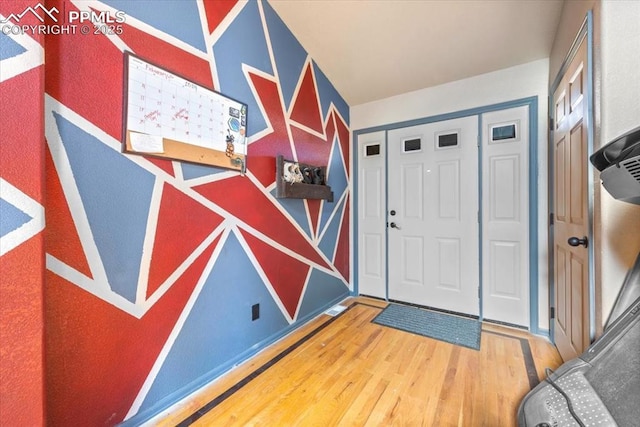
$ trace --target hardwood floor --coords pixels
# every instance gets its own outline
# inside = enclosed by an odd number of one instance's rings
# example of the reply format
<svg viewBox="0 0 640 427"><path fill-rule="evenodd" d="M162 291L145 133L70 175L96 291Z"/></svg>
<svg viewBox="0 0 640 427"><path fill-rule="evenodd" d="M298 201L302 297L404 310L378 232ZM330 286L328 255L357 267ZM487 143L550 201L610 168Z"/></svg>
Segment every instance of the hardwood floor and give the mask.
<svg viewBox="0 0 640 427"><path fill-rule="evenodd" d="M250 425L281 426L380 426L384 425L417 426L516 426L516 412L521 399L544 375L544 367L557 368L562 362L554 346L547 340L521 331L483 323L480 352L370 323L386 302L364 298L356 298L342 303L350 308L337 317L322 315L169 410L147 425L241 426Z"/></svg>

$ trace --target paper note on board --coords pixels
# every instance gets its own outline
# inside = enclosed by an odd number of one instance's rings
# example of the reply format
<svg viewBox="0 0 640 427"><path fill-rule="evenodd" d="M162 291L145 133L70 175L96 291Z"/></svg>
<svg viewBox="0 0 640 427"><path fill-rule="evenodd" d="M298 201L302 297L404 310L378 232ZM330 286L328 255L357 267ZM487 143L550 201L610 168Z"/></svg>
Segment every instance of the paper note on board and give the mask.
<svg viewBox="0 0 640 427"><path fill-rule="evenodd" d="M163 140L162 136L157 136L132 132L130 135L131 146L135 151L147 153L164 153Z"/></svg>

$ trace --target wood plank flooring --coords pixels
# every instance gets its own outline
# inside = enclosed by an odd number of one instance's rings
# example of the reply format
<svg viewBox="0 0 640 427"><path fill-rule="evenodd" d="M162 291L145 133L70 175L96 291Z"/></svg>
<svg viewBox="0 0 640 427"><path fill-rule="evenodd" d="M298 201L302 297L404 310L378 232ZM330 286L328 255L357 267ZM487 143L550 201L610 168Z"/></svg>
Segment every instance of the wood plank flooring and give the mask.
<svg viewBox="0 0 640 427"><path fill-rule="evenodd" d="M484 323L480 352L370 323L387 303L362 297L343 302L350 308L337 317L322 315L148 423L154 426L192 425L197 426L390 426L515 426L517 409L521 399L544 375L544 367L557 368L562 362L554 346L548 340L517 330Z"/></svg>

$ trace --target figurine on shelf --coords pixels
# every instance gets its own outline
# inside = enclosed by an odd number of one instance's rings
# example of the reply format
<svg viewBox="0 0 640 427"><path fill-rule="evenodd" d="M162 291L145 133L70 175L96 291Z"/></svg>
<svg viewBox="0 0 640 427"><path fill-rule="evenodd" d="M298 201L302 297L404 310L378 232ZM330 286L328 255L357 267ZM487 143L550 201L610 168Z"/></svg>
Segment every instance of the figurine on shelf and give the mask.
<svg viewBox="0 0 640 427"><path fill-rule="evenodd" d="M301 170L302 170L303 182L307 184L312 184L313 182L313 172L312 168L304 166Z"/></svg>
<svg viewBox="0 0 640 427"><path fill-rule="evenodd" d="M325 180L324 177L324 173L323 169L319 167L315 167L312 171L312 178L313 184L322 185L324 185Z"/></svg>
<svg viewBox="0 0 640 427"><path fill-rule="evenodd" d="M284 162L284 168L283 166L284 171L283 176L284 181L291 184L303 182L303 175L300 170L298 163L292 162Z"/></svg>
<svg viewBox="0 0 640 427"><path fill-rule="evenodd" d="M324 200L328 203L333 203L333 193L330 186L326 182L326 168L284 159L282 155L278 155L276 159L276 198L297 199L309 199Z"/></svg>

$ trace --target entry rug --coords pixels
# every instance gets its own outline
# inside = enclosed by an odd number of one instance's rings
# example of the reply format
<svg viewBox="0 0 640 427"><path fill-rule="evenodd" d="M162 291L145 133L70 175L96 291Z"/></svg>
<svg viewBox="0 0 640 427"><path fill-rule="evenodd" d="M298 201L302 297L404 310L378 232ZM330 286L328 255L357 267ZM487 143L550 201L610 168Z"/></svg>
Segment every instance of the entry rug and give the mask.
<svg viewBox="0 0 640 427"><path fill-rule="evenodd" d="M478 320L461 317L398 304L390 304L373 319L373 323L436 339L476 350L480 349L481 324Z"/></svg>

